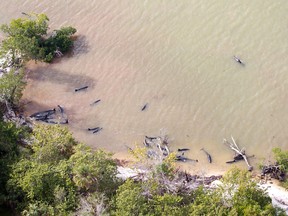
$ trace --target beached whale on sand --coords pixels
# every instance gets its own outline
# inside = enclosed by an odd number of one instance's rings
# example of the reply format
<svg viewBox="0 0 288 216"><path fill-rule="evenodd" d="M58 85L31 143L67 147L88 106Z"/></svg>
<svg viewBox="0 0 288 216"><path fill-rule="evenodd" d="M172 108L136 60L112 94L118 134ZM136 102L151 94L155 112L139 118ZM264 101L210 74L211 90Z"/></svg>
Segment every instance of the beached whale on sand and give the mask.
<svg viewBox="0 0 288 216"><path fill-rule="evenodd" d="M54 109L50 110L43 111L35 113L29 116L32 118L35 118L36 120L40 118L40 119L45 118L46 118L50 115L54 114L56 111L55 107Z"/></svg>

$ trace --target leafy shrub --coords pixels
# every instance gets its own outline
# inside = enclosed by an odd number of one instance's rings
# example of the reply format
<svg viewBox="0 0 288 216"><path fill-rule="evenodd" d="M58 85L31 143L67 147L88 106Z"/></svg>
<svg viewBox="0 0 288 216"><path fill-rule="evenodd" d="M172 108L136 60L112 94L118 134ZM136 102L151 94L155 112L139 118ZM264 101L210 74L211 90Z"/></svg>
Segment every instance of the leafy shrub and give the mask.
<svg viewBox="0 0 288 216"><path fill-rule="evenodd" d="M13 19L9 25L5 24L0 26L0 30L8 36L2 41L1 48L1 54L11 53L14 60L20 56L23 60L27 61L31 60L40 61L51 62L56 54L60 52L61 54L66 52L72 47L73 43L71 36L76 33L76 29L72 27L64 27L59 30L55 30L52 35L48 37L48 24L49 18L44 14L29 14L23 18Z"/></svg>
<svg viewBox="0 0 288 216"><path fill-rule="evenodd" d="M0 79L0 102L4 103L7 102L11 105L18 105L20 100L22 96L22 92L26 86L26 82L24 80L24 74L23 70L18 70L17 74L13 68L10 72L3 74L3 75Z"/></svg>

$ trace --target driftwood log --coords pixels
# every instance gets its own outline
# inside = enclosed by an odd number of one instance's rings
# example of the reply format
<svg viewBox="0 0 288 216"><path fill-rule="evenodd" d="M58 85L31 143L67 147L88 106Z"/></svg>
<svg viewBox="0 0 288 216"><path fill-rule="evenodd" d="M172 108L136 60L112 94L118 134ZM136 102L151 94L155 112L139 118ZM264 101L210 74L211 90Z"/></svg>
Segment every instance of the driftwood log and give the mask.
<svg viewBox="0 0 288 216"><path fill-rule="evenodd" d="M248 170L251 171L253 170L253 166L250 165L248 159L248 158L245 153L244 149L240 149L232 136L231 135L232 142L228 141L229 140L224 139L224 144L228 145L237 155L234 158L234 162L238 160L243 160L241 159L242 157L245 161L248 167ZM232 162L231 160L230 162Z"/></svg>

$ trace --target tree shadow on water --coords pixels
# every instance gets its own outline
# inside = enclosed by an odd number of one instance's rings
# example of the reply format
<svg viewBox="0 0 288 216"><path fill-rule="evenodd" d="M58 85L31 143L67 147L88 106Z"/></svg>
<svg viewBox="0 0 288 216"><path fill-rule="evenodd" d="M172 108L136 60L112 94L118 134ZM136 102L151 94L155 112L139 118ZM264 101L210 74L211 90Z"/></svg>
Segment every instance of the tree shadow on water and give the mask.
<svg viewBox="0 0 288 216"><path fill-rule="evenodd" d="M68 57L73 57L88 53L89 51L89 45L85 35L81 35L77 36L74 42L74 45L72 51L68 53Z"/></svg>
<svg viewBox="0 0 288 216"><path fill-rule="evenodd" d="M44 104L42 104L36 101L32 100L28 100L22 99L20 105L22 109L26 112L26 115L27 117L34 113L43 111L47 110L51 110L55 108L56 110L57 106L57 105L50 107Z"/></svg>
<svg viewBox="0 0 288 216"><path fill-rule="evenodd" d="M74 42L73 46L70 51L69 51L62 57L58 58L54 58L52 62L55 63L59 63L65 59L65 58L69 59L73 57L74 58L76 58L84 54L87 54L89 51L89 45L85 35L74 36Z"/></svg>
<svg viewBox="0 0 288 216"><path fill-rule="evenodd" d="M86 86L90 88L94 88L96 84L96 81L90 77L82 74L72 74L68 72L62 71L54 68L42 66L38 66L38 67L29 73L28 78L33 80L35 81L44 82L48 82L58 84L66 85L67 87L72 89L81 87Z"/></svg>
<svg viewBox="0 0 288 216"><path fill-rule="evenodd" d="M74 74L61 70L56 69L49 66L49 64L44 64L40 63L29 73L28 77L33 80L38 81L47 82L51 82L57 84L61 84L66 85L70 88L76 88L84 86L88 86L93 88L95 85L95 79L91 79L91 77L81 74ZM57 57L53 60L51 64L56 65L68 59L73 58L78 59L76 57L89 52L89 46L85 35L80 35L75 37L74 45L71 51L67 53L62 57L58 58Z"/></svg>

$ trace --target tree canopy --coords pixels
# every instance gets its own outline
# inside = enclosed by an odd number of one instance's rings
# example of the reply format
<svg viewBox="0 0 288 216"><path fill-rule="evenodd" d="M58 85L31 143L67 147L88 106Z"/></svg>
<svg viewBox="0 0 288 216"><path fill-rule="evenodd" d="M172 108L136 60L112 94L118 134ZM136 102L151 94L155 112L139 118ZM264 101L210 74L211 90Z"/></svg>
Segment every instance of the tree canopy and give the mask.
<svg viewBox="0 0 288 216"><path fill-rule="evenodd" d="M127 180L124 184L120 186L116 193L115 200L114 211L112 211L112 215L155 215L159 216L170 215L250 215L284 215L283 211L279 211L272 206L271 198L262 190L257 187L255 182L251 181L250 173L236 168L235 168L227 172L222 181L221 186L213 190L205 187L196 187L191 193L187 194L179 192L177 193L172 193L168 191L163 193L163 190L153 190L153 188L158 188L165 187L158 182L158 178L154 176L152 181L147 180L144 182L135 182L131 180Z"/></svg>
<svg viewBox="0 0 288 216"><path fill-rule="evenodd" d="M48 24L49 18L44 14L26 14L25 17L11 20L10 24L4 24L0 26L0 28L7 37L2 41L0 54L5 55L8 53L12 56L12 60L14 63L19 62L19 58L25 61L33 60L38 61L52 62L54 56L58 53L65 53L72 47L73 43L71 36L76 33L76 29L72 27L64 27L59 30L55 30L48 35Z"/></svg>
<svg viewBox="0 0 288 216"><path fill-rule="evenodd" d="M11 69L8 73L3 74L3 75L0 79L0 102L3 103L9 102L8 103L13 106L17 106L22 96L22 92L26 86L26 82L24 80L24 74L23 70L18 70L16 73L15 69Z"/></svg>
<svg viewBox="0 0 288 216"><path fill-rule="evenodd" d="M112 160L110 155L102 151L94 151L90 148L76 142L66 127L61 127L58 125L40 125L36 125L30 137L31 147L28 153L22 154L19 161L13 164L10 176L7 185L7 189L11 196L11 202L18 206L18 210L24 210L23 213L29 215L36 211L37 215L43 214L46 215L65 215L74 211L79 205L79 200L82 195L102 194L109 195L115 191L117 186L116 171L116 163Z"/></svg>

